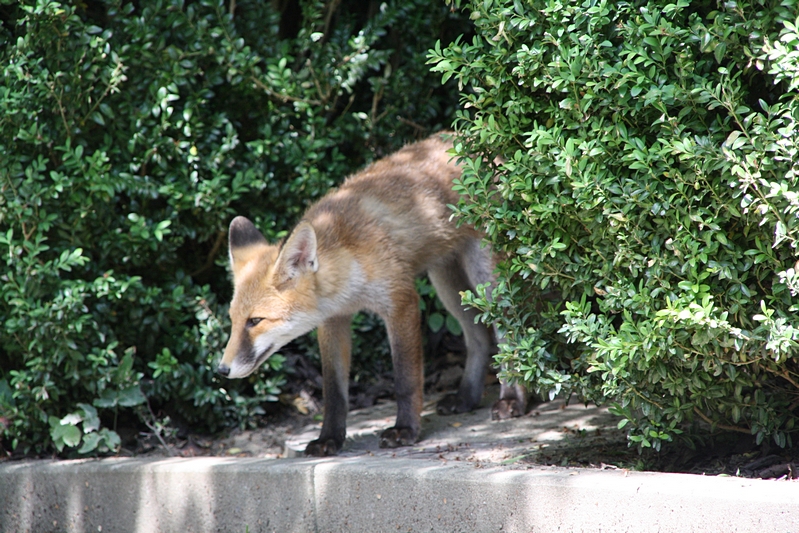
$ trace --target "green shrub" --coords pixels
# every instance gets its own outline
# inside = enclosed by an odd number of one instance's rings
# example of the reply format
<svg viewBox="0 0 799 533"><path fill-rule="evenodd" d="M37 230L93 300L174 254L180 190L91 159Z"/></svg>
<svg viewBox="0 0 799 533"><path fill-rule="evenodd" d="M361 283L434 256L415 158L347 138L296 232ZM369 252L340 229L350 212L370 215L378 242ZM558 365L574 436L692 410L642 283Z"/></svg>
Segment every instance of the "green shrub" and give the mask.
<svg viewBox="0 0 799 533"><path fill-rule="evenodd" d="M494 294L479 292L466 298L501 325L507 337L497 361L506 365L506 375L531 383L541 392L571 391L593 401L610 401L634 444L658 449L688 421L705 420L718 427L743 431L785 446L791 444L799 402L799 298L799 143L799 36L796 0L676 1L533 0L528 3L488 0L468 4L478 35L431 51L432 68L461 85L463 109L457 123L460 155L483 155L468 160L461 187L466 200L458 209L465 219L481 226L505 257Z"/></svg>
<svg viewBox="0 0 799 533"><path fill-rule="evenodd" d="M200 432L247 422L281 391L283 360L277 355L262 373L248 381L220 381L212 372L226 339L230 286L226 268L226 229L234 214L248 214L271 240L281 237L307 205L339 180L377 156L450 123L456 99L454 85L442 88L424 64L426 51L437 40L462 31L466 22L442 6L411 0L384 3L289 1L281 14L267 1L180 0L55 2L44 0L0 1L0 154L0 318L0 426L5 445L20 450L95 453L118 448L119 439L113 431L120 415L135 412L154 428L167 416Z"/></svg>

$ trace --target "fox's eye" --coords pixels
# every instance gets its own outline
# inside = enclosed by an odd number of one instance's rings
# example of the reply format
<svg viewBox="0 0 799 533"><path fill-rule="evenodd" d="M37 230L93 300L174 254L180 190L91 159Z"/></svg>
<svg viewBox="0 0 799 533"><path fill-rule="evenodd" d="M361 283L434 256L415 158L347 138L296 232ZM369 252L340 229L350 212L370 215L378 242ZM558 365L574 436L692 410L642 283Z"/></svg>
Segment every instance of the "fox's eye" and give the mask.
<svg viewBox="0 0 799 533"><path fill-rule="evenodd" d="M246 323L246 327L251 328L255 326L263 320L264 319L260 318L254 317L255 318L251 318L247 319Z"/></svg>

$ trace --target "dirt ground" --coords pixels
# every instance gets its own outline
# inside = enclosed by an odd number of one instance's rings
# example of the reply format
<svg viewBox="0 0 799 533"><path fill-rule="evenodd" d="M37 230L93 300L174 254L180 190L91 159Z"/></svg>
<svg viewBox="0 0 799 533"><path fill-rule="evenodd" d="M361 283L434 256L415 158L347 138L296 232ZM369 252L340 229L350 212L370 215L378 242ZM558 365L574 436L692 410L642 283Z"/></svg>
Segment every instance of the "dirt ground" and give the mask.
<svg viewBox="0 0 799 533"><path fill-rule="evenodd" d="M448 460L460 460L500 464L569 466L587 468L671 472L784 480L799 479L799 452L796 448L785 450L765 443L758 446L750 436L725 433L711 434L708 427L693 433L692 446L681 440L666 446L659 452L648 450L643 453L628 445L624 432L615 428L616 420L605 411L601 423L584 425L564 423L561 418L553 418L550 433L559 433L557 443L520 437L517 431L512 438L494 442L460 442L443 444L423 439L417 447L404 453ZM213 437L191 434L165 439L143 431L124 446L121 455L192 456L229 456L275 458L297 455L304 447L301 434L315 435L321 424L321 379L314 365L300 356L295 356L289 361L298 369L281 397L280 408L262 420L256 429L234 430L227 434ZM376 417L389 422L393 414L391 376L387 374L363 383L351 383L351 412L348 422L348 438L354 433L357 417ZM426 380L426 410L422 420L454 427L473 423L468 414L454 421L435 422L435 400L448 391L454 391L462 371L462 358L457 353L449 352L429 370ZM534 419L556 416L556 411L581 408L563 399L532 405L524 418L502 422L505 426L491 426L487 419L489 397L477 415L482 426L500 435L509 428L533 423ZM357 444L349 452L346 444L343 454L373 453L365 443L359 452ZM495 378L487 377L489 395L497 389ZM378 430L367 426L364 436L376 435ZM299 452L290 450L292 440Z"/></svg>

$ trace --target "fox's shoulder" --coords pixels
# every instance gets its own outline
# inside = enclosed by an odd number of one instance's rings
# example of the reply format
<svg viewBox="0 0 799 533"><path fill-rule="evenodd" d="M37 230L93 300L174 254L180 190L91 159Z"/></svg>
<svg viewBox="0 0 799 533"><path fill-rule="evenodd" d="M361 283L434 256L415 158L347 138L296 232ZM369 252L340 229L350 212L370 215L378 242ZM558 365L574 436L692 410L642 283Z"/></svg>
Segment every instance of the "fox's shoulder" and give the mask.
<svg viewBox="0 0 799 533"><path fill-rule="evenodd" d="M385 245L387 239L398 244L403 253L413 255L415 248L426 244L446 246L458 230L451 220L452 213L448 206L457 203L458 195L453 189L453 180L460 176L460 170L451 152L452 142L450 135L440 133L418 142L407 145L398 151L373 163L345 180L343 184L309 208L304 217L317 231L322 249L343 245L349 248L367 247L371 249Z"/></svg>

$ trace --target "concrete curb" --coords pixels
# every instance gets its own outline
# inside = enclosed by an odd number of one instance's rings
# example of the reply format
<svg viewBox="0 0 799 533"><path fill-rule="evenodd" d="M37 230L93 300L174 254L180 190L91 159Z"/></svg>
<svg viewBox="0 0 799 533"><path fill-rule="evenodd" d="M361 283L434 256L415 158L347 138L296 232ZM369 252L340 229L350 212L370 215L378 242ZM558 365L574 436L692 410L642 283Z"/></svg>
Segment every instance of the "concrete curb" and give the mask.
<svg viewBox="0 0 799 533"><path fill-rule="evenodd" d="M115 459L72 461L42 461L0 464L0 531L7 533L81 532L128 533L208 533L437 531L456 532L633 532L796 532L799 526L799 483L736 478L545 467L530 468L482 467L458 462L361 456L349 458L276 460L207 458L179 459Z"/></svg>

